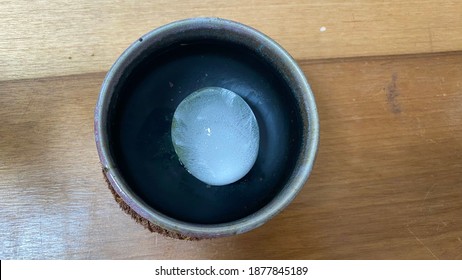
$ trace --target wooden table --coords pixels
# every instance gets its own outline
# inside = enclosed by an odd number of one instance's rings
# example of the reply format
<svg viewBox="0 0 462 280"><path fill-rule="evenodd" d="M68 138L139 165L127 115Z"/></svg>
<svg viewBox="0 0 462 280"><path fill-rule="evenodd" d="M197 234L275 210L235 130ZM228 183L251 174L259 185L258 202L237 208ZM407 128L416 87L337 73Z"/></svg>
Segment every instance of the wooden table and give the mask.
<svg viewBox="0 0 462 280"><path fill-rule="evenodd" d="M462 259L462 1L355 1L351 3L319 0L307 1L173 1L0 1L0 258L27 259L57 258L70 259L104 258L125 259L153 258L250 259ZM194 16L216 16L237 20L263 31L284 46L298 61L310 81L318 103L321 128L321 142L318 157L313 173L302 192L286 210L265 225L249 233L228 238L191 242L170 239L144 230L119 209L103 180L93 137L93 110L105 72L125 48L145 32L174 20Z"/></svg>

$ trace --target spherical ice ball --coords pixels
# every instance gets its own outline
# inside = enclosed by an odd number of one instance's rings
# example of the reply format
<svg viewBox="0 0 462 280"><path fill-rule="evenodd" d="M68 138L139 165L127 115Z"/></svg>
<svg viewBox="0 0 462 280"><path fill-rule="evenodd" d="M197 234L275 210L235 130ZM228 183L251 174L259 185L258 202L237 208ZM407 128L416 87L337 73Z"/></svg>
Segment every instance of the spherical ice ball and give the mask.
<svg viewBox="0 0 462 280"><path fill-rule="evenodd" d="M185 98L176 109L172 122L171 135L174 148L181 162L188 171L198 179L209 185L225 185L233 183L245 176L251 169L256 160L259 148L259 130L256 118L250 107L239 95L229 90L218 87L208 87L197 90Z"/></svg>

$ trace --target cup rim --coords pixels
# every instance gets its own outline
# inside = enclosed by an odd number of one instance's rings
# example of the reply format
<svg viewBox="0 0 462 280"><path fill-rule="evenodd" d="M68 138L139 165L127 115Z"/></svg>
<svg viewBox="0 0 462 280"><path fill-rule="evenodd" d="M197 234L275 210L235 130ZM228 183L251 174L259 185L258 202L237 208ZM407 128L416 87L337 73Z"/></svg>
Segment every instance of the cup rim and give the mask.
<svg viewBox="0 0 462 280"><path fill-rule="evenodd" d="M129 207L142 217L155 224L167 230L186 236L200 238L212 238L240 234L261 226L289 205L303 187L312 170L318 149L319 137L319 121L315 99L307 79L295 61L280 45L264 34L246 25L226 19L205 17L207 18L191 18L170 23L153 30L144 35L128 47L116 61L108 72L102 84L94 115L94 130L97 149L100 160L110 185ZM303 125L303 139L301 147L301 152L290 177L279 193L265 206L248 216L231 222L216 224L197 224L178 220L167 216L149 206L134 193L125 181L117 168L111 155L106 127L107 127L107 114L114 90L128 65L141 54L141 52L160 39L175 36L181 36L197 30L220 34L237 42L243 42L277 65L285 77L292 84L290 89L297 88L294 94L301 109Z"/></svg>

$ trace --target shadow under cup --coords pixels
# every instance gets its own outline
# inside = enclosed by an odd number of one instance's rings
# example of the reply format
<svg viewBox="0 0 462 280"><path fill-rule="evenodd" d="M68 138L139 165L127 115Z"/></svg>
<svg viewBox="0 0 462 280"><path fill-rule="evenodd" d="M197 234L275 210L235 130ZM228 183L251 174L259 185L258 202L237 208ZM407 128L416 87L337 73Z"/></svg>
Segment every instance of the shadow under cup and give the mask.
<svg viewBox="0 0 462 280"><path fill-rule="evenodd" d="M311 170L317 148L317 116L313 98L307 83L295 62L277 45L264 35L244 25L219 19L193 19L171 24L147 34L134 43L119 59L110 71L103 85L95 116L95 124L98 148L102 162L112 176L109 180L116 191L138 214L161 227L189 236L212 237L234 234L247 231L265 222L289 203L303 185ZM174 150L171 138L171 129L173 114L182 100L195 91L207 87L221 87L232 91L242 97L252 109L258 122L260 137L259 151L256 162L248 174L236 182L225 186L210 186L198 180L182 166Z"/></svg>

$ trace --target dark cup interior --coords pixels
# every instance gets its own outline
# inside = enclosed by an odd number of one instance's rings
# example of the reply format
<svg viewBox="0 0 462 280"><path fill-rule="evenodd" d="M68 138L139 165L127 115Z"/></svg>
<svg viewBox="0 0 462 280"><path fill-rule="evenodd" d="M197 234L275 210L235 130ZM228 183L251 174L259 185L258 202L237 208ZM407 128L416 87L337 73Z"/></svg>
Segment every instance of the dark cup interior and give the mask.
<svg viewBox="0 0 462 280"><path fill-rule="evenodd" d="M271 61L260 56L257 51L234 43L207 39L199 39L192 41L175 42L162 50L151 51L148 48L126 69L116 87L109 107L107 132L111 151L116 167L127 184L138 197L155 210L177 220L199 224L214 224L230 222L246 217L260 209L276 196L290 176L300 153L303 127L297 103L289 84L275 67ZM232 184L224 186L209 186L189 174L179 161L171 141L171 123L175 109L186 96L203 87L220 87L228 89L240 95L251 107L257 119L260 131L260 143L258 156L255 164L249 173L242 179Z"/></svg>

